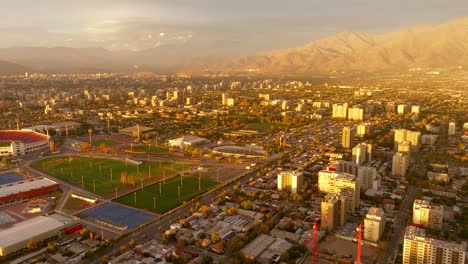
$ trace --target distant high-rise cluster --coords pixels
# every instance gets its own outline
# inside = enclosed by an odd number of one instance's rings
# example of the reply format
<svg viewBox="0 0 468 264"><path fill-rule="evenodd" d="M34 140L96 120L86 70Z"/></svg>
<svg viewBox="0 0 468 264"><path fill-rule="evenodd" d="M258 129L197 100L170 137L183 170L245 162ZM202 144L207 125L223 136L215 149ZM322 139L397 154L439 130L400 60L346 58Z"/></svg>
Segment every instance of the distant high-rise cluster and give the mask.
<svg viewBox="0 0 468 264"><path fill-rule="evenodd" d="M411 145L410 144L410 149L412 152L418 150L420 146L420 142L421 132L417 131L413 131L405 129L395 129L394 132L394 146L395 150L398 150L398 145L404 141L408 141Z"/></svg>

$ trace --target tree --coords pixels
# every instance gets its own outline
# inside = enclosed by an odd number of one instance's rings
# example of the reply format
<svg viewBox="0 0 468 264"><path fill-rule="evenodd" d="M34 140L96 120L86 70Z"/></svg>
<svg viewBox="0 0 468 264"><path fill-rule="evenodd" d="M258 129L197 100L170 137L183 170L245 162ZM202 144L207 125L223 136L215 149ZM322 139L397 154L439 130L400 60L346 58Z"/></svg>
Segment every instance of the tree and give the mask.
<svg viewBox="0 0 468 264"><path fill-rule="evenodd" d="M88 143L85 142L81 144L80 148L82 152L86 152L90 150L91 149L91 145Z"/></svg>
<svg viewBox="0 0 468 264"><path fill-rule="evenodd" d="M47 248L48 252L52 252L51 253L56 251L57 249L58 244L55 242L48 242Z"/></svg>
<svg viewBox="0 0 468 264"><path fill-rule="evenodd" d="M211 235L210 239L213 244L215 244L221 240L221 239L218 233L217 232L213 232Z"/></svg>
<svg viewBox="0 0 468 264"><path fill-rule="evenodd" d="M212 257L210 256L203 256L201 260L200 264L210 264L214 263L214 261Z"/></svg>
<svg viewBox="0 0 468 264"><path fill-rule="evenodd" d="M244 247L245 244L244 243L241 238L240 238L237 236L235 236L228 245L227 250L230 254L237 252Z"/></svg>
<svg viewBox="0 0 468 264"><path fill-rule="evenodd" d="M132 238L129 242L129 246L134 246L137 242L136 238Z"/></svg>
<svg viewBox="0 0 468 264"><path fill-rule="evenodd" d="M107 263L109 261L109 257L106 253L102 258L102 262L105 263Z"/></svg>
<svg viewBox="0 0 468 264"><path fill-rule="evenodd" d="M5 157L3 157L2 156L1 161L0 163L2 167L8 167L10 165L10 161Z"/></svg>
<svg viewBox="0 0 468 264"><path fill-rule="evenodd" d="M237 212L237 208L233 207L231 207L227 210L227 214L230 216L235 215Z"/></svg>
<svg viewBox="0 0 468 264"><path fill-rule="evenodd" d="M253 208L253 202L250 200L246 200L242 202L241 202L240 206L242 206L240 207L246 210L252 210Z"/></svg>
<svg viewBox="0 0 468 264"><path fill-rule="evenodd" d="M211 211L210 208L206 205L202 205L199 209L199 211L205 214L205 215L209 215Z"/></svg>
<svg viewBox="0 0 468 264"><path fill-rule="evenodd" d="M241 190L241 186L239 182L238 184L234 185L233 190L237 193L239 193Z"/></svg>
<svg viewBox="0 0 468 264"><path fill-rule="evenodd" d="M26 248L28 248L30 250L36 249L38 246L37 241L33 238L31 238L28 242L26 246Z"/></svg>
<svg viewBox="0 0 468 264"><path fill-rule="evenodd" d="M84 227L86 228L81 229L79 233L82 239L83 238L88 237L90 232L88 228Z"/></svg>
<svg viewBox="0 0 468 264"><path fill-rule="evenodd" d="M120 180L122 184L127 184L128 182L127 173L126 171L122 171L121 173L121 177Z"/></svg>

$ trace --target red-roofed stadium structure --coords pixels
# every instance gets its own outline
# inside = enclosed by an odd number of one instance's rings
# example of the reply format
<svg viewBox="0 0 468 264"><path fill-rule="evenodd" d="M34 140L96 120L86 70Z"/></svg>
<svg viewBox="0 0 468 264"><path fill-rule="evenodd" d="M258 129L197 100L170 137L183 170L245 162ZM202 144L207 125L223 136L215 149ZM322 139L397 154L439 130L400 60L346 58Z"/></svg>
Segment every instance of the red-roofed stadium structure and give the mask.
<svg viewBox="0 0 468 264"><path fill-rule="evenodd" d="M48 148L49 146L49 136L36 132L32 131L18 130L0 130L0 156L14 156L25 155L37 151Z"/></svg>

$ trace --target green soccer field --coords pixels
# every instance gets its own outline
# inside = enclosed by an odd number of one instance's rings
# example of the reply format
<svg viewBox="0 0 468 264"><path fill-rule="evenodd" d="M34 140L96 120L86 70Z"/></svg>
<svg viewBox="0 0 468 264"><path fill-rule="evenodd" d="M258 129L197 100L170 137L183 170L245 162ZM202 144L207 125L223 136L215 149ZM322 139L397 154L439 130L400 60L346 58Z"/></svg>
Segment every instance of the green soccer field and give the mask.
<svg viewBox="0 0 468 264"><path fill-rule="evenodd" d="M199 191L199 179L197 175L191 175L182 177L182 186L180 177L175 177L168 179L165 183L161 181L161 194L159 188L160 184L158 183L149 186L145 186L143 189L118 198L115 202L142 209L146 209L153 212L159 213L163 213L181 204L182 202L187 201L208 190L216 186L216 181L206 176L201 176L200 180L201 184L201 191ZM178 186L181 186L180 191L180 200L179 195Z"/></svg>
<svg viewBox="0 0 468 264"><path fill-rule="evenodd" d="M106 146L111 146L119 144L120 143L111 140L105 139L96 139L91 141L91 145L95 146L99 146L98 147L102 144L104 144Z"/></svg>
<svg viewBox="0 0 468 264"><path fill-rule="evenodd" d="M97 158L70 156L64 156L50 158L34 162L31 166L50 175L63 180L71 184L85 189L98 195L105 197L111 197L115 195L116 187L119 194L140 187L143 180L143 184L145 184L173 176L180 172L189 168L191 164L171 162L144 162L138 166L131 163L120 160L103 158ZM122 172L126 173L125 182L122 182Z"/></svg>

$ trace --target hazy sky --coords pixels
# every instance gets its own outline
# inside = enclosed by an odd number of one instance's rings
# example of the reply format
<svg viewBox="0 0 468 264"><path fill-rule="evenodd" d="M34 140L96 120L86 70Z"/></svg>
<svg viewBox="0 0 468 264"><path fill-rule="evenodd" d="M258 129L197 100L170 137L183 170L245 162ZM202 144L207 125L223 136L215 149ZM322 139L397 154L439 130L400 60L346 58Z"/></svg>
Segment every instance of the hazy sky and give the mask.
<svg viewBox="0 0 468 264"><path fill-rule="evenodd" d="M278 48L290 47L341 31L348 30L376 33L411 25L420 24L438 23L454 18L468 15L468 0L295 0L107 0L0 0L0 46L58 46L81 47L102 47L115 50L131 49L136 50L165 47L173 45L183 46L196 52L220 51L229 54L246 54Z"/></svg>

